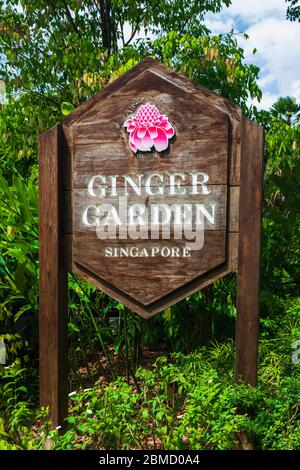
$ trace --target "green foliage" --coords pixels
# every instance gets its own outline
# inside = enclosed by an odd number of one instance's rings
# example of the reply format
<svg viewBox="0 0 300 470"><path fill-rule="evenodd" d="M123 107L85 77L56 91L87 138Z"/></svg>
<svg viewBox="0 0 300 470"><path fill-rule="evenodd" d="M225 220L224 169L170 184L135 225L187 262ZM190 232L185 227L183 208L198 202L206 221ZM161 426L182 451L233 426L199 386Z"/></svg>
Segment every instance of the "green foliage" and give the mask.
<svg viewBox="0 0 300 470"><path fill-rule="evenodd" d="M49 108L46 109L46 105L37 107L37 101L36 97L32 97L29 104L27 96L22 94L17 100L11 99L0 110L0 130L1 134L0 145L0 159L1 173L10 183L13 174L20 174L25 177L31 176L32 166L36 164L37 160L37 148L38 134L44 129L42 122L49 119Z"/></svg>
<svg viewBox="0 0 300 470"><path fill-rule="evenodd" d="M289 97L280 97L277 101L271 108L270 111L271 115L286 123L290 125L297 124L297 120L299 119L300 113L300 105L297 103L295 98Z"/></svg>
<svg viewBox="0 0 300 470"><path fill-rule="evenodd" d="M28 404L27 398L30 394L30 389L34 380L28 369L21 368L20 361L16 361L2 370L0 374L2 385L0 392L0 450L10 450L27 449L32 447L37 448L43 440L42 436L28 438L28 426L31 426L35 420L42 419L46 422L47 410L41 410L41 412L34 411Z"/></svg>
<svg viewBox="0 0 300 470"><path fill-rule="evenodd" d="M286 0L286 3L288 3L287 15L287 19L288 19L291 21L300 21L300 9L299 0Z"/></svg>
<svg viewBox="0 0 300 470"><path fill-rule="evenodd" d="M55 449L168 449L173 450L196 449L203 450L208 449L223 450L241 447L240 433L246 433L258 449L298 449L300 444L299 409L300 375L299 365L292 365L290 345L283 334L277 342L262 340L260 350L259 385L256 389L243 385L234 385L232 369L234 350L232 342L217 345L213 348L200 350L187 356L180 353L173 353L170 358L159 357L151 369L138 368L135 385L129 384L120 378L106 386L96 384L92 389L79 390L70 394L70 407L66 431L60 435L57 430L50 431L45 410L39 417L22 403L6 412L6 424L2 436L1 446L13 445L17 448L42 448L47 436L51 438ZM19 382L19 368L6 374L8 395L13 397ZM31 425L39 418L39 432Z"/></svg>
<svg viewBox="0 0 300 470"><path fill-rule="evenodd" d="M0 177L0 228L1 232L0 251L0 322L1 328L0 339L4 340L7 346L7 350L10 358L15 358L20 348L24 348L33 343L37 328L38 264L37 222L38 218L36 177L31 177L27 182L19 176L13 176L13 184L9 186L4 177Z"/></svg>
<svg viewBox="0 0 300 470"><path fill-rule="evenodd" d="M243 61L244 57L244 51L238 46L237 39L232 33L212 36L209 34L195 36L188 34L183 35L173 31L165 36L153 42L153 49L149 48L151 53L168 66L176 69L190 78L201 84L241 105L244 112L248 112L247 101L249 97L261 99L261 92L256 82L257 81L259 69L253 65L245 65Z"/></svg>
<svg viewBox="0 0 300 470"><path fill-rule="evenodd" d="M41 0L25 1L20 2L16 0L1 0L0 26L1 30L0 51L5 57L1 72L2 77L7 83L7 91L10 96L15 93L38 97L47 106L59 106L64 100L76 105L104 86L114 70L114 59L122 47L127 58L118 65L124 65L131 57L137 58L133 47L129 47L134 39L137 32L143 29L147 32L160 37L172 31L178 31L180 35L189 34L195 36L206 30L201 24L205 13L209 11L218 12L223 5L229 5L230 0L203 0L191 3L187 0L172 0L154 1L146 3L142 1L129 1L125 2L117 0L99 3L89 0L67 2L60 0L55 3ZM130 38L124 38L125 30L130 24L132 31ZM145 56L146 48L145 44L142 50Z"/></svg>
<svg viewBox="0 0 300 470"><path fill-rule="evenodd" d="M298 402L300 387L299 366L291 366L289 346L263 342L260 353L260 383L257 389L240 385L233 385L232 376L233 346L229 343L224 351L224 346L217 346L211 350L185 356L179 353L171 355L171 361L163 357L159 358L152 370L140 369L137 374L139 387L129 385L120 380L111 384L104 390L94 389L72 395L71 415L68 420L70 427L69 431L61 437L57 437L55 448L97 448L101 447L126 449L130 448L199 449L230 449L237 445L237 432L246 432L256 440L257 447L263 449L295 449L299 447L300 437Z"/></svg>
<svg viewBox="0 0 300 470"><path fill-rule="evenodd" d="M72 112L73 110L74 112L74 107L71 103L65 102L63 102L61 108L62 114L66 116Z"/></svg>
<svg viewBox="0 0 300 470"><path fill-rule="evenodd" d="M300 125L291 126L281 120L274 119L271 123L270 129L266 136L265 158L266 162L265 177L264 228L263 253L263 286L277 293L295 295L299 294L299 261L300 247L299 243L300 237L300 221L299 206L300 202L298 188L300 176L300 161L299 157L300 139Z"/></svg>
<svg viewBox="0 0 300 470"><path fill-rule="evenodd" d="M235 295L236 277L234 273L225 279L221 279L208 288L192 295L179 302L159 315L152 318L142 325L141 338L142 344L154 349L159 345L166 345L168 350L175 352L179 351L187 353L192 351L200 345L208 345L211 341L223 339L234 334L235 316L236 311L235 306Z"/></svg>

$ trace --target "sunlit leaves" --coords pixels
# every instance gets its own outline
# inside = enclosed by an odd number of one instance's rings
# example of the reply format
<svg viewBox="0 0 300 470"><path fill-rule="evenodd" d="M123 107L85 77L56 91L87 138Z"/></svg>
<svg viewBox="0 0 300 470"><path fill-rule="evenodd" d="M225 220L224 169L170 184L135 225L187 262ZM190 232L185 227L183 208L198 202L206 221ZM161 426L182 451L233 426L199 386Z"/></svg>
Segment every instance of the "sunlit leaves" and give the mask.
<svg viewBox="0 0 300 470"><path fill-rule="evenodd" d="M247 103L249 96L261 99L261 92L257 84L259 68L253 65L248 65L244 63L244 51L238 46L237 41L234 35L230 33L225 35L210 35L207 31L204 35L193 36L189 34L181 35L174 31L161 38L154 41L153 46L149 44L149 49L152 55L160 59L167 65L176 69L187 76L206 86L216 92L231 99L242 106L244 112L247 112Z"/></svg>
<svg viewBox="0 0 300 470"><path fill-rule="evenodd" d="M69 115L73 110L74 112L74 105L73 107L72 103L67 102L63 102L61 106L61 111L64 116L65 116Z"/></svg>

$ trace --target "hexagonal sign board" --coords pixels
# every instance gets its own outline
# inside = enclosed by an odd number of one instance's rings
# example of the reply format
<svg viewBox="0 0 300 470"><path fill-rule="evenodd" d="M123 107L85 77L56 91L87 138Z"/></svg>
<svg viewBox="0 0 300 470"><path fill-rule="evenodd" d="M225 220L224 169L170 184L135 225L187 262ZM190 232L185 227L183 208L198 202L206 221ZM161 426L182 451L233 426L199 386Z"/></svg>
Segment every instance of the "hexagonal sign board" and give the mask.
<svg viewBox="0 0 300 470"><path fill-rule="evenodd" d="M238 268L237 285L236 363L235 378L255 386L257 378L260 250L263 161L263 129L254 122L243 116L239 107L226 99L176 73L153 59L147 58L66 117L62 125L58 124L41 135L39 142L40 266L39 289L40 373L40 402L42 406L50 406L52 423L62 425L67 412L67 345L68 295L67 272L73 272L146 318L170 306Z"/></svg>
<svg viewBox="0 0 300 470"><path fill-rule="evenodd" d="M66 231L72 245L71 266L72 271L143 316L148 317L236 269L237 249L241 111L237 106L169 69L153 59L146 59L64 119L69 161L66 196L68 202Z"/></svg>

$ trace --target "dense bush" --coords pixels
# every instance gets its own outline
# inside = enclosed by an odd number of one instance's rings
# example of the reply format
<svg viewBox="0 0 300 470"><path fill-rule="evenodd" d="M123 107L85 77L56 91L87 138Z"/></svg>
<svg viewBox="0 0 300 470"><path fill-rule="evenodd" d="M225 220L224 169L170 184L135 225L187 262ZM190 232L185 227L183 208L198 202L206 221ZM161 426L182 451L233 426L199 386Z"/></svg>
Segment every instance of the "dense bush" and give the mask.
<svg viewBox="0 0 300 470"><path fill-rule="evenodd" d="M260 348L259 384L256 389L243 385L234 385L233 374L234 346L231 341L187 355L173 353L168 357L160 356L151 368L141 368L137 370L135 380L128 383L121 378L104 386L99 383L92 388L70 392L70 406L67 428L62 435L56 430L50 430L44 413L36 414L23 402L14 403L15 388L22 388L19 378L21 371L15 363L5 375L6 385L3 393L11 405L0 416L0 448L29 449L43 448L47 437L51 439L54 449L208 449L223 450L237 448L280 449L298 449L300 444L300 416L299 407L300 385L300 365L292 364L291 355L290 331L287 326L276 341L262 340ZM299 328L299 302L288 314L290 322Z"/></svg>

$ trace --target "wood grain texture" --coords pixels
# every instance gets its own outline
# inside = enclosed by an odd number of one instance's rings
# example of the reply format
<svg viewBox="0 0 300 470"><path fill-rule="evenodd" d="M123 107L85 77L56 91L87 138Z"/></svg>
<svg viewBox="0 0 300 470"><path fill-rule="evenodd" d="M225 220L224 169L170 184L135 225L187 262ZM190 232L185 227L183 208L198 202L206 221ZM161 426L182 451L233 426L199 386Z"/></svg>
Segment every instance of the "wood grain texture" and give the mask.
<svg viewBox="0 0 300 470"><path fill-rule="evenodd" d="M230 122L230 145L229 154L230 176L229 180L231 185L239 185L241 149L241 129L242 113L240 107L236 105L229 100L209 90L201 85L170 69L152 58L146 58L128 72L118 79L113 82L105 89L79 108L64 120L66 126L74 126L78 122L91 119L97 114L97 110L100 110L99 103L104 104L109 96L109 101L117 98L115 103L127 89L129 98L129 90L132 90L134 96L138 94L142 95L141 91L145 93L144 99L156 93L155 86L157 83L161 83L160 94L158 97L162 105L168 103L168 97L163 91L169 91L168 83L180 99L186 99L187 104L191 103L193 107L200 103L226 114L229 118ZM111 131L118 133L119 129L118 125L112 124ZM201 128L198 128L198 132L201 132ZM105 129L106 136L108 131ZM141 95L139 99L144 98Z"/></svg>
<svg viewBox="0 0 300 470"><path fill-rule="evenodd" d="M232 102L204 87L169 69L158 62L155 62L149 71L177 86L179 88L187 92L192 93L192 109L198 101L202 102L207 106L212 106L216 109L227 114L230 120L230 138L229 161L229 185L239 185L240 179L241 138L241 131L242 113L241 108ZM133 80L129 85L133 85L135 80ZM194 99L196 98L196 103Z"/></svg>
<svg viewBox="0 0 300 470"><path fill-rule="evenodd" d="M240 201L239 230L239 250L237 292L236 352L236 380L245 382L255 386L257 382L258 331L259 313L260 254L261 228L262 183L263 173L263 129L255 123L244 117L243 125Z"/></svg>
<svg viewBox="0 0 300 470"><path fill-rule="evenodd" d="M169 118L172 123L177 121L176 134L178 137L184 135L187 140L193 139L198 140L202 139L208 141L213 138L216 142L223 142L227 143L228 139L228 117L224 114L212 113L205 116L206 111L204 105L200 102L193 102L189 104L191 97L187 99L175 97L168 99L166 104L153 93L148 99L140 98L138 105L134 108L133 101L127 96L123 96L116 98L112 98L103 104L99 111L88 119L73 126L73 133L72 140L74 145L78 144L82 145L96 142L114 142L119 140L123 141L127 137L126 130L124 130L123 124L128 116L132 115L132 110L146 102L151 101L159 108L162 113L168 114ZM110 112L113 117L109 118ZM184 118L182 121L181 114ZM191 111L195 108L195 112Z"/></svg>
<svg viewBox="0 0 300 470"><path fill-rule="evenodd" d="M226 234L223 230L219 232L205 232L203 248L194 252L191 257L165 257L159 254L154 257L129 257L125 256L111 257L104 256L106 247L119 248L136 247L141 251L145 246L149 250L153 247L168 247L171 251L173 247L181 249L186 246L186 240L152 240L148 243L144 240L127 241L113 240L99 240L95 234L75 238L73 242L73 261L76 265L84 268L94 275L95 279L101 279L145 305L152 303L167 294L185 284L191 280L225 262Z"/></svg>
<svg viewBox="0 0 300 470"><path fill-rule="evenodd" d="M90 271L85 269L73 261L72 271L87 281L93 284L102 291L128 306L132 310L136 312L141 316L145 318L149 318L155 314L169 307L175 303L200 290L237 269L238 249L238 233L233 233L227 235L227 255L226 262L215 268L203 275L192 280L181 287L152 303L148 305L144 305L136 299L129 296L122 291L114 287L109 283L99 278L95 279L94 275ZM72 239L72 235L67 235L66 239Z"/></svg>
<svg viewBox="0 0 300 470"><path fill-rule="evenodd" d="M208 173L210 186L216 188L219 210L216 225L206 224L207 235L211 236L209 232L222 233L222 242L220 248L222 255L221 262L218 249L213 248L210 254L216 253L216 265L206 262L206 269L210 272L222 264L226 273L226 240L238 230L239 210L238 198L240 165L241 127L241 111L239 107L167 68L155 60L146 59L95 97L90 100L64 120L64 127L71 153L73 177L63 197L71 211L67 209L64 227L64 234L73 234L72 245L73 269L80 267L85 270L85 276L102 279L102 284L106 271L111 280L106 283L114 282L112 267L116 265L116 260L104 260L95 264L95 254L103 242L94 238L91 248L84 249L87 234L96 236L81 223L81 214L86 203L93 203L93 198L87 197L87 185L93 175L101 175L107 177L111 175L132 176L142 174L145 178L153 173L167 174L181 172L188 174L192 172ZM148 102L155 104L161 113L166 114L176 131L175 137L171 140L168 150L159 155L154 151L147 155L139 154L135 156L129 147L129 135L123 126L126 119L134 114L140 105ZM163 203L188 202L188 198L169 198L166 194L162 197L154 198L132 198L132 202ZM133 292L129 295L124 291L130 287L121 275L116 274L117 282L113 290L119 289L122 295L127 295L127 305L137 293ZM191 282L186 265L186 272L174 285L168 281L169 289L177 291ZM200 285L199 271L202 279L205 273L200 266L197 272L192 270L192 278L197 277ZM155 268L154 264L147 269L147 279L152 277ZM146 303L158 303L158 296L154 299L147 293ZM167 296L171 293L163 288L160 296ZM122 178L117 184L118 190L123 187ZM187 179L182 185L187 187L192 183ZM108 193L107 202L114 202ZM145 242L146 247L152 245L150 240ZM136 281L131 273L131 285ZM180 261L176 261L178 272L180 267ZM137 267L133 264L132 272ZM184 259L181 266L185 266Z"/></svg>
<svg viewBox="0 0 300 470"><path fill-rule="evenodd" d="M65 174L63 163L65 144L61 126L57 125L41 136L39 142L39 175L40 255L39 306L40 355L40 406L50 406L50 419L54 426L60 425L65 417L67 409L67 322L67 278L62 240L63 195L63 178Z"/></svg>
<svg viewBox="0 0 300 470"><path fill-rule="evenodd" d="M141 196L131 193L126 197L126 209L131 207L135 204L142 204L148 211L148 217L144 219L151 223L151 206L156 204L167 205L171 209L175 202L177 206L187 204L193 207L193 213L195 219L196 205L202 204L211 215L214 211L214 224L206 217L204 221L205 230L226 230L227 202L227 186L221 185L214 186L210 185L206 187L211 193L207 195L199 194L191 194L192 188L188 186L184 188L187 194L179 195L170 195L170 187L166 186L160 186L164 191L164 195L148 195L143 192ZM98 207L104 204L109 204L115 208L120 218L124 213L118 196L92 197L85 188L84 190L73 190L73 208L67 212L72 212L74 221L72 231L72 233L88 233L95 230L95 225L88 226L83 223L83 215L87 207L90 206L91 219L90 222L91 225L97 216L97 210L91 207ZM156 187L151 190L157 191ZM119 192L123 188L118 188ZM210 208L213 204L214 209Z"/></svg>
<svg viewBox="0 0 300 470"><path fill-rule="evenodd" d="M240 187L238 186L228 187L228 224L227 228L228 232L238 232L239 230L239 207Z"/></svg>
<svg viewBox="0 0 300 470"><path fill-rule="evenodd" d="M197 99L197 96L175 85L167 79L147 70L102 103L100 102L84 115L80 121L81 125L86 124L93 123L96 116L103 120L108 119L113 123L124 122L127 116L130 116L137 107L150 101L154 103L163 114L167 114L170 120L179 123L176 129L179 135L186 132L195 133L202 135L206 131L213 130L213 125L218 127L229 120L228 115L219 109L215 109L212 105ZM184 120L180 119L183 115L186 119Z"/></svg>
<svg viewBox="0 0 300 470"><path fill-rule="evenodd" d="M227 175L228 149L227 144L221 144L212 140L210 142L206 141L195 140L190 142L186 140L175 142L172 146L168 154L161 156L156 155L149 157L138 158L134 156L128 146L123 143L115 143L112 145L109 143L85 145L76 146L73 155L73 188L67 189L81 189L86 188L89 180L93 175L110 175L115 174L122 175L126 174L128 175L143 174L146 176L152 173L159 172L163 173L188 172L194 171L205 172L209 175L209 184L227 184Z"/></svg>
<svg viewBox="0 0 300 470"><path fill-rule="evenodd" d="M147 57L134 67L122 76L115 80L104 89L79 107L64 119L64 124L68 126L72 126L95 107L99 101L102 101L118 92L129 83L134 80L146 71L150 71L165 78L173 84L176 83L178 87L187 92L196 94L202 97L202 100L214 106L228 114L231 120L241 120L241 113L240 108L229 100L213 92L205 87L170 69L151 57Z"/></svg>

